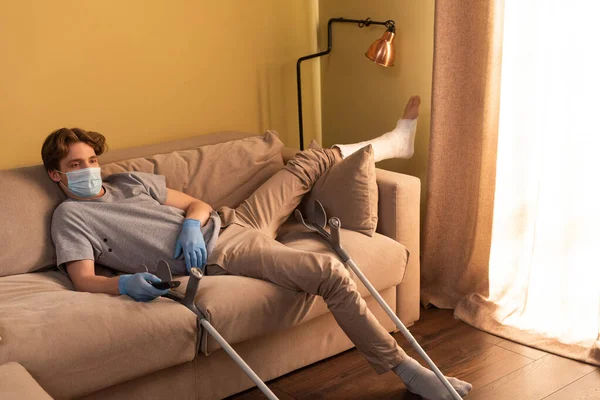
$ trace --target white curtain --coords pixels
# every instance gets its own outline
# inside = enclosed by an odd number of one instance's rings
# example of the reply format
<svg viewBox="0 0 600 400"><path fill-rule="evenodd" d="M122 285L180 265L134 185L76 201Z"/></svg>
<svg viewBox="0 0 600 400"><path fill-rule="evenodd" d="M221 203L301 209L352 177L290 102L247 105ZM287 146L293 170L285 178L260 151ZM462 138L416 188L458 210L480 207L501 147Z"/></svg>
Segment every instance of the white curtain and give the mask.
<svg viewBox="0 0 600 400"><path fill-rule="evenodd" d="M458 318L466 310L477 313L486 329L520 342L552 352L600 365L600 175L600 7L596 1L576 0L506 0L505 5L496 186L489 274L489 297L467 296L457 308Z"/></svg>

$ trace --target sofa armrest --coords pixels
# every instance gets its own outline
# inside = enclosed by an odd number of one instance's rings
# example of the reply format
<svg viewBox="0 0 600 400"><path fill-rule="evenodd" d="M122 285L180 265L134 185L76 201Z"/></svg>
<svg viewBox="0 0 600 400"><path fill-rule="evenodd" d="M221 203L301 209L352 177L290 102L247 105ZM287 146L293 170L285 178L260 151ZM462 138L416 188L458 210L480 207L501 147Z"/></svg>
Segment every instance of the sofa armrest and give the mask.
<svg viewBox="0 0 600 400"><path fill-rule="evenodd" d="M420 205L421 182L420 178L377 168L376 175L379 195L377 232L393 239L406 246L410 253L409 260L403 280L397 287L397 296L396 313L405 325L409 326L419 319L420 305Z"/></svg>

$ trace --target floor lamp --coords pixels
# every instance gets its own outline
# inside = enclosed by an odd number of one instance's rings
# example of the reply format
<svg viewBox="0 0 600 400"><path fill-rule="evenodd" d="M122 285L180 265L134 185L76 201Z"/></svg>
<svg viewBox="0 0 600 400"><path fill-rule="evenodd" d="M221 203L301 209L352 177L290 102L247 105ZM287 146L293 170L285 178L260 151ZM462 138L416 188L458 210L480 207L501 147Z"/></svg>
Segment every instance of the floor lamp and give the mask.
<svg viewBox="0 0 600 400"><path fill-rule="evenodd" d="M299 127L299 134L300 150L304 149L303 125L302 116L301 72L301 62L310 59L323 56L330 53L332 46L332 25L334 22L351 23L356 23L359 28L372 25L384 25L387 29L383 36L371 45L365 54L367 58L380 65L386 67L394 65L394 53L393 42L395 35L395 23L392 19L384 22L377 21L373 21L369 18L362 20L339 18L331 18L328 22L328 46L327 50L302 57L298 59L296 68L297 78L298 111Z"/></svg>

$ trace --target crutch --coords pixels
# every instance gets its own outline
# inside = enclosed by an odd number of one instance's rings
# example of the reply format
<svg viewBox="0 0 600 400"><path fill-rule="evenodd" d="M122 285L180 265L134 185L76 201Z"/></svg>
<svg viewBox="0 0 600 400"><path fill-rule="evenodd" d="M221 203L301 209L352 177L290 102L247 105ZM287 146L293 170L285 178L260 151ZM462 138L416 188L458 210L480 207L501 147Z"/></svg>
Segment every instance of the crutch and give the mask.
<svg viewBox="0 0 600 400"><path fill-rule="evenodd" d="M341 221L336 217L330 218L328 222L331 229L331 234L325 230L327 220L326 213L321 203L317 199L314 209L310 216L312 221L306 222L300 210L295 209L295 217L309 230L316 232L326 240L341 258L343 262L347 264L358 277L384 310L411 345L426 362L442 383L456 400L462 400L462 398L418 343L412 335L369 281L349 255L341 246L340 235Z"/></svg>
<svg viewBox="0 0 600 400"><path fill-rule="evenodd" d="M190 275L184 296L171 291L164 296L182 304L196 314L201 325L221 346L225 351L233 360L264 394L270 400L278 400L278 398L267 386L261 379L247 364L210 323L202 312L195 305L194 300L201 280L203 275L199 268L193 267L190 272ZM157 269L157 276L164 281L170 281L172 278L170 269L166 261L160 260Z"/></svg>

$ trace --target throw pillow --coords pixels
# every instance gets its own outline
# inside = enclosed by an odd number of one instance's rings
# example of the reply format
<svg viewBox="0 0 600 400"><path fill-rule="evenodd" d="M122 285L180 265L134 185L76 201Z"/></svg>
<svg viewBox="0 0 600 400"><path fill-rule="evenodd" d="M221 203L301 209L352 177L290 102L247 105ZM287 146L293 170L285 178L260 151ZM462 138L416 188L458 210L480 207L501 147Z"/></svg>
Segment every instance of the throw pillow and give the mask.
<svg viewBox="0 0 600 400"><path fill-rule="evenodd" d="M283 167L281 151L284 146L275 131L267 131L263 136L255 136L194 148L112 163L102 166L104 174L127 171L138 171L155 173L166 176L167 187L178 190L204 201L216 209L223 206L236 207L264 182Z"/></svg>
<svg viewBox="0 0 600 400"><path fill-rule="evenodd" d="M319 200L322 204L328 217L339 217L343 228L359 232L371 237L376 230L378 218L378 192L372 146L369 145L352 154L332 167L319 178L309 193L304 197L302 206L306 215L310 215L314 209L315 200ZM314 140L308 148L321 148Z"/></svg>

